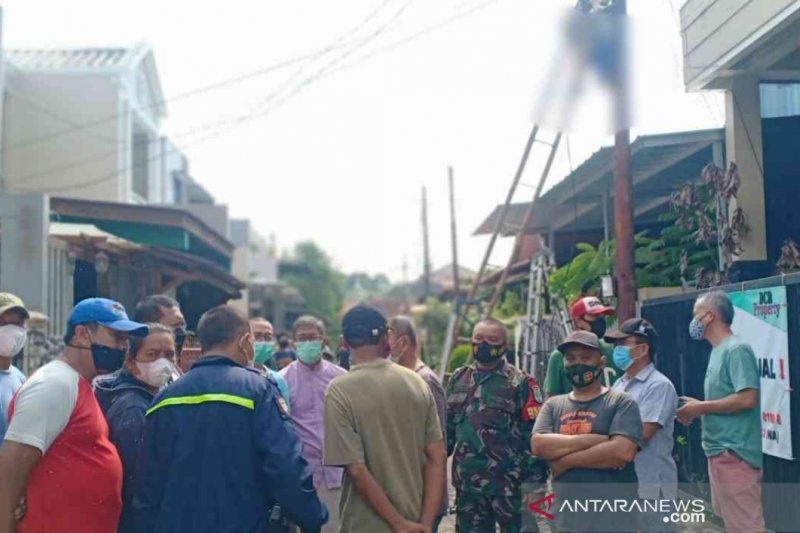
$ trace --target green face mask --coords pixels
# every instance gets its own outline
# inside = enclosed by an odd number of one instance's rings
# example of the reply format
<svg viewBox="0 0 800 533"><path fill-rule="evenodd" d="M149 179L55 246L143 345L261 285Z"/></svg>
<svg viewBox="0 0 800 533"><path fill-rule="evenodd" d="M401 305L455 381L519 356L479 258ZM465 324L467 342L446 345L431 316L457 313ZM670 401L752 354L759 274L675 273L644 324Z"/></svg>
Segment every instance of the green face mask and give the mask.
<svg viewBox="0 0 800 533"><path fill-rule="evenodd" d="M312 365L319 361L322 356L322 341L302 341L296 343L296 350L298 359L302 362L308 365Z"/></svg>
<svg viewBox="0 0 800 533"><path fill-rule="evenodd" d="M598 366L585 364L573 364L564 366L565 373L575 387L582 388L589 386L599 377L602 371L602 368Z"/></svg>
<svg viewBox="0 0 800 533"><path fill-rule="evenodd" d="M265 364L272 356L274 352L274 342L267 342L261 341L255 343L255 351L254 362L257 364Z"/></svg>

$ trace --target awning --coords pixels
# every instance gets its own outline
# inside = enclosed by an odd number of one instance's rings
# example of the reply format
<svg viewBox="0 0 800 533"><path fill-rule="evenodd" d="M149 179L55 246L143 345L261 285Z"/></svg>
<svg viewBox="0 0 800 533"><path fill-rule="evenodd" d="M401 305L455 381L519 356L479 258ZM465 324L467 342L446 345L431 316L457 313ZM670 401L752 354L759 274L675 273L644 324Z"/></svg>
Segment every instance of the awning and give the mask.
<svg viewBox="0 0 800 533"><path fill-rule="evenodd" d="M67 242L78 256L86 260L92 260L96 253L102 251L113 257L133 259L142 256L154 259L157 278L166 280L158 288L158 292L166 292L185 282L198 281L216 287L233 299L241 298L241 290L246 287L245 283L229 273L212 261L191 254L153 245L135 243L89 224L55 222L50 224L50 237Z"/></svg>
<svg viewBox="0 0 800 533"><path fill-rule="evenodd" d="M51 198L50 203L54 222L89 224L135 243L161 246L191 253L196 256L201 256L229 269L234 250L234 245L202 220L189 211L179 207L142 205L63 198Z"/></svg>
<svg viewBox="0 0 800 533"><path fill-rule="evenodd" d="M668 207L671 194L681 185L698 177L703 167L712 161L715 143L723 148L725 139L724 130L716 129L641 136L631 144L631 168L633 184L634 215L636 224L658 222L658 216ZM602 228L604 224L604 196L613 207L613 148L605 147L600 149L570 174L549 190L537 201L532 222L525 230L529 234L576 229ZM501 233L502 237L516 234L523 222L529 203L510 204ZM492 234L496 226L502 206L497 206L477 229L475 235Z"/></svg>

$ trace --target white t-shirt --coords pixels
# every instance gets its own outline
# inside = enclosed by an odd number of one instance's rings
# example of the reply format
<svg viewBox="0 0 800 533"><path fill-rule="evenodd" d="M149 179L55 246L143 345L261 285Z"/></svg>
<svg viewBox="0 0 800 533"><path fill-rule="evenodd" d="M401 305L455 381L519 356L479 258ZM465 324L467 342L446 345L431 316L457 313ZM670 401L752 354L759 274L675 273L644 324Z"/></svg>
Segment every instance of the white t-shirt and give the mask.
<svg viewBox="0 0 800 533"><path fill-rule="evenodd" d="M44 454L53 442L65 428L76 405L78 394L78 381L80 377L77 371L63 361L55 360L38 370L22 387L15 398L14 415L8 428L5 439L35 447Z"/></svg>

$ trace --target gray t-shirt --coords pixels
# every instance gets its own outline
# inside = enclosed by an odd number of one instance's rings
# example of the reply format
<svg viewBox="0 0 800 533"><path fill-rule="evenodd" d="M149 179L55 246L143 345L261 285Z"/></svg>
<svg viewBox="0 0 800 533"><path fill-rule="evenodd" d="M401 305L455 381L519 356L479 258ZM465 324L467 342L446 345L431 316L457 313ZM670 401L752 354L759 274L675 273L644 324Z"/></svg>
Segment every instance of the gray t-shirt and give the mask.
<svg viewBox="0 0 800 533"><path fill-rule="evenodd" d="M534 428L534 433L558 433L568 435L575 435L591 433L613 436L622 435L630 438L640 446L642 437L642 423L638 407L632 397L626 393L608 389L603 394L589 401L577 401L572 398L572 393L553 397L546 401L538 414ZM632 461L622 469L577 468L567 471L557 479L558 484L571 482L584 483L625 482L636 481L635 469Z"/></svg>
<svg viewBox="0 0 800 533"><path fill-rule="evenodd" d="M433 370L422 362L416 369L417 374L425 381L432 393L435 403L441 429L444 435L446 433L445 417L446 415L446 397L444 388ZM442 516L446 515L449 505L449 500L447 484L445 484L442 497L442 502L440 506L439 515Z"/></svg>
<svg viewBox="0 0 800 533"><path fill-rule="evenodd" d="M642 424L638 408L634 400L626 393L609 389L590 401L577 401L572 398L572 393L553 397L545 402L536 419L533 433L557 433L565 435L577 435L590 433L613 436L622 435L631 439L641 447ZM637 479L634 463L630 462L620 469L576 468L564 472L554 481L557 509L561 502L595 498L632 500L637 498ZM610 525L621 519L618 515L600 516L604 513L558 513L557 522L563 530L586 530L588 523L591 531L605 531L596 527L607 518ZM604 484L603 495L598 497L598 487L594 484ZM616 522L617 527L621 527L622 523ZM616 530L625 531L624 527Z"/></svg>

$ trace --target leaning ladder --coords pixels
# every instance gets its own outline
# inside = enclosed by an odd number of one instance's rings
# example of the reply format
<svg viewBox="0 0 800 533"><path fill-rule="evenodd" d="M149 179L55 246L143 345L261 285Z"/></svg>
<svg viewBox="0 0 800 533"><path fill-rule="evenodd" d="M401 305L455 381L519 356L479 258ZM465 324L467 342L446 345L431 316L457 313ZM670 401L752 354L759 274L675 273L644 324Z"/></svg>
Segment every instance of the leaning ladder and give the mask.
<svg viewBox="0 0 800 533"><path fill-rule="evenodd" d="M549 278L555 269L555 261L552 251L546 248L538 253L531 261L526 316L525 334L522 367L539 380L543 379L544 359L548 356L548 351L556 347L548 344L545 334L545 325L544 312L548 306L552 315L552 321L555 325L555 331L551 331L550 339L554 338L563 339L573 330L563 299L553 296L548 289Z"/></svg>

